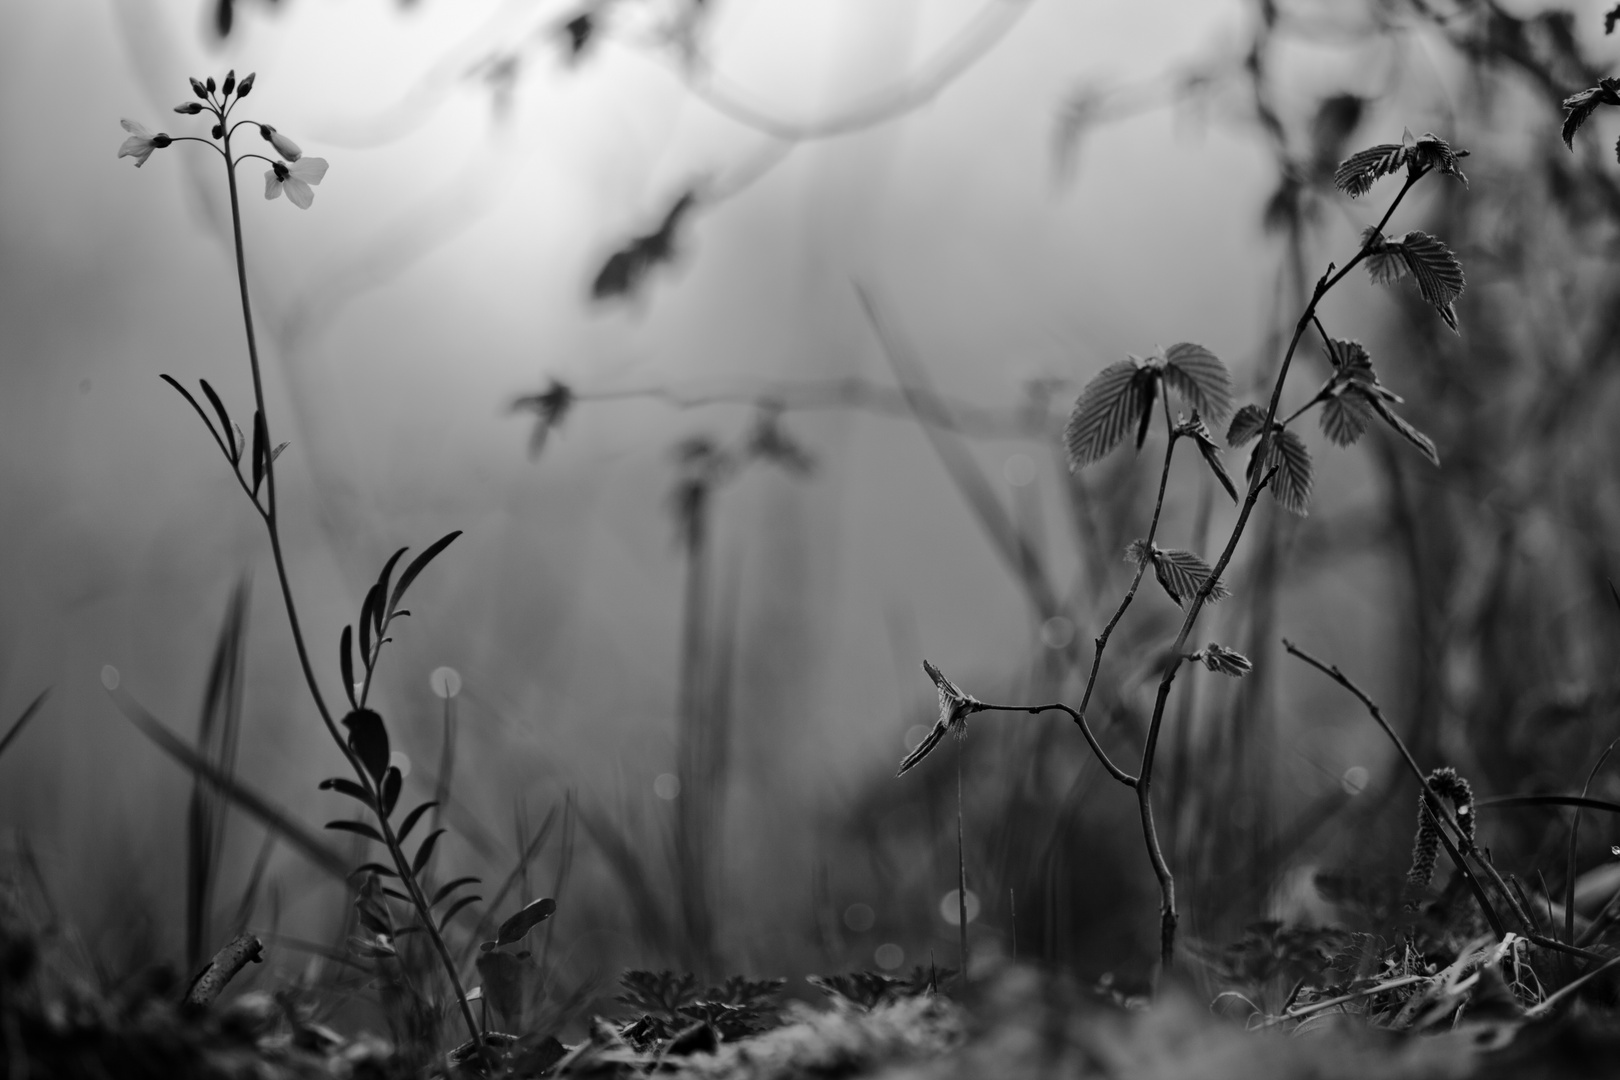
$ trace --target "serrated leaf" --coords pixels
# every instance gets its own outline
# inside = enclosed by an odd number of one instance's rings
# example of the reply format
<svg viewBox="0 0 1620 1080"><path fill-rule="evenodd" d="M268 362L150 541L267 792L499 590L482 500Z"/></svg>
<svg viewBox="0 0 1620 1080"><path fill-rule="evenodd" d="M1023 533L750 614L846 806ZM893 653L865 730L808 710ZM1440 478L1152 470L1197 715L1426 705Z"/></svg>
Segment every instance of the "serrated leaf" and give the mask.
<svg viewBox="0 0 1620 1080"><path fill-rule="evenodd" d="M1353 154L1339 165L1334 175L1334 185L1352 197L1358 197L1366 193L1377 180L1396 171L1405 163L1409 148L1402 144L1380 144Z"/></svg>
<svg viewBox="0 0 1620 1080"><path fill-rule="evenodd" d="M1302 517L1307 515L1312 483L1312 465L1309 453L1302 439L1293 431L1279 427L1273 432L1267 457L1266 468L1276 465L1278 470L1272 482L1272 493L1288 511Z"/></svg>
<svg viewBox="0 0 1620 1080"><path fill-rule="evenodd" d="M372 799L361 785L351 780L339 777L325 780L318 785L319 790L334 790L359 801L369 808L372 808Z"/></svg>
<svg viewBox="0 0 1620 1080"><path fill-rule="evenodd" d="M438 925L439 931L442 933L453 917L470 904L481 901L482 897L478 895L470 895L459 899L447 909L440 919Z"/></svg>
<svg viewBox="0 0 1620 1080"><path fill-rule="evenodd" d="M1065 441L1070 468L1075 471L1103 457L1121 441L1143 412L1144 387L1138 377L1140 369L1135 362L1127 360L1106 367L1085 387L1077 400L1066 426Z"/></svg>
<svg viewBox="0 0 1620 1080"><path fill-rule="evenodd" d="M1412 144L1408 154L1409 166L1416 170L1438 169L1442 174L1454 176L1467 187L1469 182L1458 166L1458 160L1468 155L1466 150L1458 151L1453 149L1448 142L1431 133L1426 133Z"/></svg>
<svg viewBox="0 0 1620 1080"><path fill-rule="evenodd" d="M1374 398L1370 400L1371 407L1398 433L1419 449L1435 466L1439 466L1440 462L1436 448L1432 440L1395 413L1381 400Z"/></svg>
<svg viewBox="0 0 1620 1080"><path fill-rule="evenodd" d="M1566 113L1561 130L1561 136L1567 148L1573 151L1573 137L1584 123L1601 104L1601 92L1596 88L1588 88L1564 99L1561 104Z"/></svg>
<svg viewBox="0 0 1620 1080"><path fill-rule="evenodd" d="M381 834L373 827L363 822L339 820L327 823L324 827L329 830L350 832L381 843L386 843Z"/></svg>
<svg viewBox="0 0 1620 1080"><path fill-rule="evenodd" d="M407 589L431 561L461 535L461 530L454 530L429 546L410 563L400 577L387 606L387 610L390 614L397 608Z"/></svg>
<svg viewBox="0 0 1620 1080"><path fill-rule="evenodd" d="M386 819L391 816L401 791L403 776L399 768L394 766L389 766L380 785L381 805L381 816Z"/></svg>
<svg viewBox="0 0 1620 1080"><path fill-rule="evenodd" d="M349 732L348 745L375 782L380 782L389 766L390 749L388 736L382 717L373 710L364 708L351 711L342 722Z"/></svg>
<svg viewBox="0 0 1620 1080"><path fill-rule="evenodd" d="M1212 567L1191 551L1156 549L1152 557L1158 581L1173 601L1180 607L1184 600L1192 598L1212 575ZM1221 582L1216 581L1208 593L1208 600L1214 602L1223 599L1230 594Z"/></svg>
<svg viewBox="0 0 1620 1080"><path fill-rule="evenodd" d="M1197 444L1202 456L1213 473L1235 504L1239 498L1235 486L1220 456L1220 452L1212 441L1199 440Z"/></svg>
<svg viewBox="0 0 1620 1080"><path fill-rule="evenodd" d="M1226 435L1227 444L1231 447L1240 447L1260 434L1265 424L1266 411L1256 405L1248 404L1239 409L1233 418Z"/></svg>
<svg viewBox="0 0 1620 1080"><path fill-rule="evenodd" d="M1197 411L1219 423L1232 411L1232 380L1229 370L1212 352L1197 344L1183 342L1172 345L1164 353L1164 380Z"/></svg>
<svg viewBox="0 0 1620 1080"><path fill-rule="evenodd" d="M1200 654L1199 658L1210 671L1232 677L1241 677L1253 669L1252 662L1242 654L1211 641Z"/></svg>
<svg viewBox="0 0 1620 1080"><path fill-rule="evenodd" d="M1401 244L1390 240L1377 231L1376 227L1370 227L1363 233L1362 244L1366 254L1364 260L1370 279L1376 284L1388 284L1398 280L1406 274L1408 269Z"/></svg>
<svg viewBox="0 0 1620 1080"><path fill-rule="evenodd" d="M439 888L431 900L429 906L434 907L450 896L455 890L469 884L482 883L480 878L469 876L452 880Z"/></svg>
<svg viewBox="0 0 1620 1080"><path fill-rule="evenodd" d="M1353 444L1362 436L1373 418L1373 411L1366 398L1353 391L1347 391L1327 397L1323 403L1320 420L1323 432L1336 446L1347 446Z"/></svg>
<svg viewBox="0 0 1620 1080"><path fill-rule="evenodd" d="M551 916L556 910L555 900L549 898L542 898L529 904L501 924L493 941L488 944L492 947L498 947L520 941L532 928Z"/></svg>
<svg viewBox="0 0 1620 1080"><path fill-rule="evenodd" d="M443 828L439 828L430 832L423 840L412 863L412 871L413 875L419 876L427 865L439 837L447 831Z"/></svg>
<svg viewBox="0 0 1620 1080"><path fill-rule="evenodd" d="M1466 284L1462 267L1449 247L1432 235L1414 230L1406 234L1401 241L1402 253L1424 299L1439 309L1448 308L1462 293Z"/></svg>
<svg viewBox="0 0 1620 1080"><path fill-rule="evenodd" d="M414 808L404 819L396 835L396 839L402 844L413 828L427 811L438 805L438 801L428 801Z"/></svg>

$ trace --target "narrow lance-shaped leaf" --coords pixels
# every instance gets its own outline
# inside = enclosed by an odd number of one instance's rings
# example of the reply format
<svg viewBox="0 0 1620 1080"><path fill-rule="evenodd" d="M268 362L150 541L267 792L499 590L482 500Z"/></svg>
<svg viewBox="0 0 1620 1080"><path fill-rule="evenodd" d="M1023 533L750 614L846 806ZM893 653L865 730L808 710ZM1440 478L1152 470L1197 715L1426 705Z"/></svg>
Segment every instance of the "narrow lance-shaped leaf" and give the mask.
<svg viewBox="0 0 1620 1080"><path fill-rule="evenodd" d="M436 906L447 898L458 889L467 885L481 883L481 878L466 876L452 880L439 888L429 903L430 907Z"/></svg>
<svg viewBox="0 0 1620 1080"><path fill-rule="evenodd" d="M368 590L363 600L359 621L360 658L369 675L374 662L373 635L377 621L377 608L381 601L381 594L378 586L374 583Z"/></svg>
<svg viewBox="0 0 1620 1080"><path fill-rule="evenodd" d="M385 774L380 787L381 805L380 810L382 818L390 817L396 804L402 788L403 777L400 769L394 766L389 766Z"/></svg>
<svg viewBox="0 0 1620 1080"><path fill-rule="evenodd" d="M374 806L371 797L361 785L346 778L337 777L321 781L317 788L321 790L333 790L359 801L369 809Z"/></svg>
<svg viewBox="0 0 1620 1080"><path fill-rule="evenodd" d="M192 407L228 458L230 457L230 451L227 447L226 442L214 428L213 424L193 395L174 378L166 374L160 374L160 378L176 390Z"/></svg>
<svg viewBox="0 0 1620 1080"><path fill-rule="evenodd" d="M331 830L348 832L356 834L379 843L385 843L384 837L374 828L363 822L343 820L338 820L327 823L324 827Z"/></svg>
<svg viewBox="0 0 1620 1080"><path fill-rule="evenodd" d="M373 780L380 783L388 767L390 752L389 740L382 717L372 709L356 709L348 714L342 721L349 732L349 746Z"/></svg>
<svg viewBox="0 0 1620 1080"><path fill-rule="evenodd" d="M201 388L209 400L220 420L221 428L230 444L228 457L234 465L238 463L243 449L237 445L232 423L222 401L206 379L199 380Z"/></svg>
<svg viewBox="0 0 1620 1080"><path fill-rule="evenodd" d="M438 927L441 933L454 917L458 913L470 904L480 901L483 897L476 895L469 895L459 899L446 910L439 920Z"/></svg>
<svg viewBox="0 0 1620 1080"><path fill-rule="evenodd" d="M412 863L412 875L420 875L430 859L438 839L447 830L440 828L430 832L423 840Z"/></svg>
<svg viewBox="0 0 1620 1080"><path fill-rule="evenodd" d="M398 606L408 588L431 561L461 535L461 530L455 530L442 537L427 548L412 561L401 575L396 585L387 606L388 613L392 613Z"/></svg>
<svg viewBox="0 0 1620 1080"><path fill-rule="evenodd" d="M1137 378L1139 367L1132 361L1126 360L1106 367L1086 386L1077 400L1066 426L1065 445L1071 470L1077 470L1101 458L1120 442L1143 411L1144 389Z"/></svg>
<svg viewBox="0 0 1620 1080"><path fill-rule="evenodd" d="M1168 386L1179 394L1198 412L1220 424L1232 410L1232 381L1228 369L1212 352L1200 345L1182 342L1165 349L1163 378Z"/></svg>
<svg viewBox="0 0 1620 1080"><path fill-rule="evenodd" d="M375 874L382 877L393 878L399 878L397 871L380 863L374 862L367 862L355 868L352 875L367 874Z"/></svg>
<svg viewBox="0 0 1620 1080"><path fill-rule="evenodd" d="M1177 435L1192 438L1210 469L1234 502L1238 501L1237 491L1222 461L1220 451L1209 428L1195 409L1192 418L1179 424L1175 430Z"/></svg>
<svg viewBox="0 0 1620 1080"><path fill-rule="evenodd" d="M256 497L264 477L268 458L268 435L262 412L256 410L254 415L252 457L251 465L252 477L251 493Z"/></svg>
<svg viewBox="0 0 1620 1080"><path fill-rule="evenodd" d="M401 547L387 560L378 578L377 584L380 597L387 597L392 571L398 561L408 549L408 547ZM379 620L378 626L379 632L382 628L382 619L383 613L379 611L377 616Z"/></svg>
<svg viewBox="0 0 1620 1080"><path fill-rule="evenodd" d="M352 627L345 625L340 636L340 672L346 694L352 708L358 708L358 701L356 700L353 655Z"/></svg>
<svg viewBox="0 0 1620 1080"><path fill-rule="evenodd" d="M396 835L398 842L403 843L419 820L432 808L440 804L436 801L427 801L411 810L403 820Z"/></svg>

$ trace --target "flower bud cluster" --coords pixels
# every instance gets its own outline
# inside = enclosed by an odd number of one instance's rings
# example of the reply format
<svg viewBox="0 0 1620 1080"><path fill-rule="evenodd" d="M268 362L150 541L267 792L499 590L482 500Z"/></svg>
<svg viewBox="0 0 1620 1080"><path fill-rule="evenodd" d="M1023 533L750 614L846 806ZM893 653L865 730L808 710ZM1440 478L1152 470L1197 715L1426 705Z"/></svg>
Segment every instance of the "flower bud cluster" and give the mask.
<svg viewBox="0 0 1620 1080"><path fill-rule="evenodd" d="M250 73L239 82L231 69L218 84L212 76L202 80L191 76L190 85L197 100L184 102L174 107L175 114L196 116L206 111L216 119L210 130L212 138L225 144L221 150L230 168L248 156L269 162L272 166L265 174L267 199L275 199L286 193L290 201L301 208L309 208L313 199L312 186L319 184L328 167L325 159L305 157L301 147L271 124L244 120L232 125L229 118L234 105L251 92L257 75ZM129 135L120 148L118 157L134 157L137 167L142 166L154 151L170 146L176 139L165 133L153 133L136 121L125 119L121 123ZM282 160L276 161L257 154L232 155L230 148L229 132L244 124L256 125L261 136ZM205 141L182 135L182 140Z"/></svg>

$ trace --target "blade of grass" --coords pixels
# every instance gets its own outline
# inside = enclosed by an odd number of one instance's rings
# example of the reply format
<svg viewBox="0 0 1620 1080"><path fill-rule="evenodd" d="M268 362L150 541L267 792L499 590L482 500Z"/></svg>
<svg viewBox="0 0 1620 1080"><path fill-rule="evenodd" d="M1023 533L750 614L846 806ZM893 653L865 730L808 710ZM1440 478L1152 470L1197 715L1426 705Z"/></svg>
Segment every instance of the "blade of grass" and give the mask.
<svg viewBox="0 0 1620 1080"><path fill-rule="evenodd" d="M213 767L225 775L234 777L242 711L248 584L246 577L239 580L227 602L226 613L216 639L199 717L197 747ZM228 805L215 787L200 775L194 775L188 815L186 911L186 941L187 971L197 971L205 958L205 949L220 857L222 852Z"/></svg>
<svg viewBox="0 0 1620 1080"><path fill-rule="evenodd" d="M673 936L664 915L666 901L654 890L643 866L642 859L629 842L612 823L581 807L578 811L578 819L623 884L639 922L644 936L663 955L669 956L674 945Z"/></svg>
<svg viewBox="0 0 1620 1080"><path fill-rule="evenodd" d="M3 756L5 752L29 722L40 710L50 693L48 689L39 693L25 708L0 741L0 756Z"/></svg>
<svg viewBox="0 0 1620 1080"><path fill-rule="evenodd" d="M236 805L274 831L293 848L338 881L348 883L348 864L336 853L321 842L314 833L268 800L234 778L223 773L147 711L124 690L110 690L109 694L123 715L165 753L193 773L202 776L215 785Z"/></svg>

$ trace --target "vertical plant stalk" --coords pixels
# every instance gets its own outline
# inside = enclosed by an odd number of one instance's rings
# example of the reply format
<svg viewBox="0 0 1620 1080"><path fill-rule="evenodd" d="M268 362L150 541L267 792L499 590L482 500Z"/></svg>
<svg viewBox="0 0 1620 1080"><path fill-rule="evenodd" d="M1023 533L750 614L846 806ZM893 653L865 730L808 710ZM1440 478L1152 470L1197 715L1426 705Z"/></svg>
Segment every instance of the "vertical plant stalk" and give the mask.
<svg viewBox="0 0 1620 1080"><path fill-rule="evenodd" d="M965 856L963 810L963 772L962 768L963 740L959 736L956 740L957 820L957 833L959 884L958 891L959 939L959 952L961 968L961 987L966 990L969 972L967 897L965 870Z"/></svg>
<svg viewBox="0 0 1620 1080"><path fill-rule="evenodd" d="M1259 494L1275 473L1275 468L1267 471L1255 470L1242 508L1226 544L1212 571L1190 602L1159 683L1136 784L1146 844L1161 891L1161 961L1164 968L1171 968L1178 916L1175 903L1174 880L1161 849L1154 824L1151 803L1152 777L1156 751L1171 686L1185 657L1186 643L1201 611L1228 565L1247 526ZM1267 462L1274 433L1273 429L1286 380L1302 337L1315 320L1317 308L1329 291L1366 258L1371 246L1367 240L1341 269L1329 266L1318 280L1292 335L1275 378L1259 442L1254 452L1256 462ZM1368 237L1379 236L1402 201L1422 174L1408 174L1400 190Z"/></svg>
<svg viewBox="0 0 1620 1080"><path fill-rule="evenodd" d="M327 731L378 808L382 806L380 790L340 733L322 693L311 662L288 575L279 528L277 492L273 453L266 451L264 465L266 504L254 503L266 527L291 633L305 682ZM453 959L432 916L432 911L386 814L375 814L386 846L407 889L418 918L448 976L473 1043L482 1048L482 1032L472 1010ZM256 410L265 428L265 447L275 446L270 430L247 279L238 187L230 145L231 133L228 127L223 133L223 156L227 174L236 264Z"/></svg>
<svg viewBox="0 0 1620 1080"><path fill-rule="evenodd" d="M684 601L680 673L677 758L680 787L676 809L677 835L676 843L681 901L691 962L708 978L712 955L712 927L709 909L709 814L711 741L707 730L707 660L709 515L713 490L708 479L695 479L684 518L683 539L688 561Z"/></svg>

